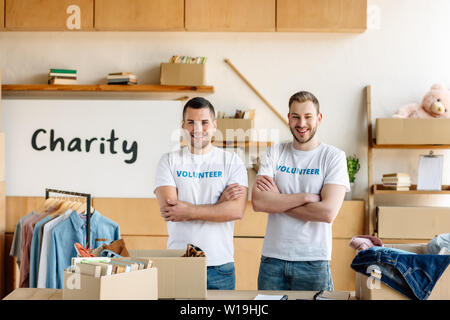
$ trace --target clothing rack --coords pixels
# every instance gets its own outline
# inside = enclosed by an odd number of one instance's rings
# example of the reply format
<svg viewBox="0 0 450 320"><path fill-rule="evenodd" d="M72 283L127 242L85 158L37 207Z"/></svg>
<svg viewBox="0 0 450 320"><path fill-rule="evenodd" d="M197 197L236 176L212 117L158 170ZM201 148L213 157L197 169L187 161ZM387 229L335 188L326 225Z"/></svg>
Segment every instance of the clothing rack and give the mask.
<svg viewBox="0 0 450 320"><path fill-rule="evenodd" d="M80 197L85 197L86 199L86 210L87 214L86 227L86 248L89 249L90 245L90 229L91 207L91 198L92 200L91 194L82 193L67 191L54 189L50 189L46 188L45 193L45 199L48 199L50 193L56 193L75 196Z"/></svg>

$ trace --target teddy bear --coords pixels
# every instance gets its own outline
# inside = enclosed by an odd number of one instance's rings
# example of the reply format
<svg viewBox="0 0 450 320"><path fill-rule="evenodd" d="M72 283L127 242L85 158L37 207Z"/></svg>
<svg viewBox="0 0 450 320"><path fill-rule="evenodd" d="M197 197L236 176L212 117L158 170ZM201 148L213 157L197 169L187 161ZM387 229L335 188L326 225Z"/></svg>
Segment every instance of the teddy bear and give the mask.
<svg viewBox="0 0 450 320"><path fill-rule="evenodd" d="M415 103L409 104L402 107L392 116L395 118L450 118L450 91L446 89L443 85L439 84L434 84L429 91L424 97L421 104Z"/></svg>

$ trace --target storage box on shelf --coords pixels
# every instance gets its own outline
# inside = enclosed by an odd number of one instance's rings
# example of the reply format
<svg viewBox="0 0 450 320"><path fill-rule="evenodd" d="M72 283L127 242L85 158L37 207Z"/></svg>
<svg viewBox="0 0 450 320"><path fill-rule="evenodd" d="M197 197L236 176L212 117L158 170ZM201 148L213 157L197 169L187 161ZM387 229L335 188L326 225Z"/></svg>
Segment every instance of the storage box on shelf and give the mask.
<svg viewBox="0 0 450 320"><path fill-rule="evenodd" d="M369 216L367 230L368 234L374 234L383 237L390 235L390 238L405 239L424 239L423 234L417 230L417 233L412 231L414 225L428 225L432 216L440 210L433 207L429 207L431 214L427 214L423 211L428 208L415 209L411 208L410 211L414 217L414 221L407 219L402 221L402 226L411 230L408 234L402 234L399 229L397 236L392 237L398 231L385 228L388 228L389 223L385 223L388 216L383 213L387 211L393 212L389 218L402 216L406 209L399 207L394 207L387 209L381 209L381 219L376 220L376 209L375 196L392 195L450 195L450 186L442 186L442 191L425 191L417 190L417 185L411 185L410 191L404 191L390 190L382 185L378 184L374 184L373 173L373 155L374 149L390 149L394 148L401 149L450 149L450 131L447 130L450 126L450 119L399 119L395 118L387 119L377 119L376 124L376 140L373 139L373 135L371 113L371 86L365 87L366 99L368 132L368 181L369 185L368 192L368 202ZM434 235L429 234L425 239L431 239Z"/></svg>
<svg viewBox="0 0 450 320"><path fill-rule="evenodd" d="M184 85L201 86L206 85L206 64L173 63L161 63L161 67L160 80L161 85Z"/></svg>
<svg viewBox="0 0 450 320"><path fill-rule="evenodd" d="M216 137L221 135L221 140L226 141L247 141L252 140L253 136L252 130L254 127L254 119L245 119L225 118L217 119L217 130Z"/></svg>
<svg viewBox="0 0 450 320"><path fill-rule="evenodd" d="M411 119L389 118L378 118L376 121L376 141L377 145L399 145L403 144L408 145L450 145L450 119Z"/></svg>

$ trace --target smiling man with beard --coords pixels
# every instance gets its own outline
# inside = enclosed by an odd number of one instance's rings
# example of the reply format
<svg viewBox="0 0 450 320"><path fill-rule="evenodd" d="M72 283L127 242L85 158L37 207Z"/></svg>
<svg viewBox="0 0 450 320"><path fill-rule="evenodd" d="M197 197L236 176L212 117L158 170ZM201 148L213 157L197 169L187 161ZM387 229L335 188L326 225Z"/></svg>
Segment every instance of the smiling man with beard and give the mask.
<svg viewBox="0 0 450 320"><path fill-rule="evenodd" d="M289 101L289 125L293 138L292 142L278 144L268 149L265 156L261 160L261 165L252 192L252 202L254 210L269 213L258 278L258 290L305 290L310 291L333 290L330 268L332 245L332 223L336 217L344 200L345 192L350 190L345 153L337 148L320 142L315 134L322 121L318 99L310 92L302 91L293 95Z"/></svg>
<svg viewBox="0 0 450 320"><path fill-rule="evenodd" d="M203 250L206 254L207 266L207 289L230 290L235 289L234 249L233 245L234 221L242 218L245 210L247 200L248 180L246 169L242 160L235 154L213 146L211 141L217 126L214 109L210 102L203 98L197 97L188 101L184 107L183 114L182 127L189 141L188 145L180 150L164 154L159 162L156 173L155 193L160 207L161 215L167 222L169 237L167 245L167 249L186 249L187 245L191 244Z"/></svg>

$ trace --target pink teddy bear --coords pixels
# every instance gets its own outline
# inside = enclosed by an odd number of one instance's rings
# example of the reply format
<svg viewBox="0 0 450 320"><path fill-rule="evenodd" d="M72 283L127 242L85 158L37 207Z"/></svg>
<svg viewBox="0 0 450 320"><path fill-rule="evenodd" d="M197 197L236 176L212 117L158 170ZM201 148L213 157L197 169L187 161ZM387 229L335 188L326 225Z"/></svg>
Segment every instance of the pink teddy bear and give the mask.
<svg viewBox="0 0 450 320"><path fill-rule="evenodd" d="M434 84L431 88L429 92L425 95L420 105L416 103L406 105L400 108L392 117L399 118L450 118L450 92L443 85L439 84Z"/></svg>

